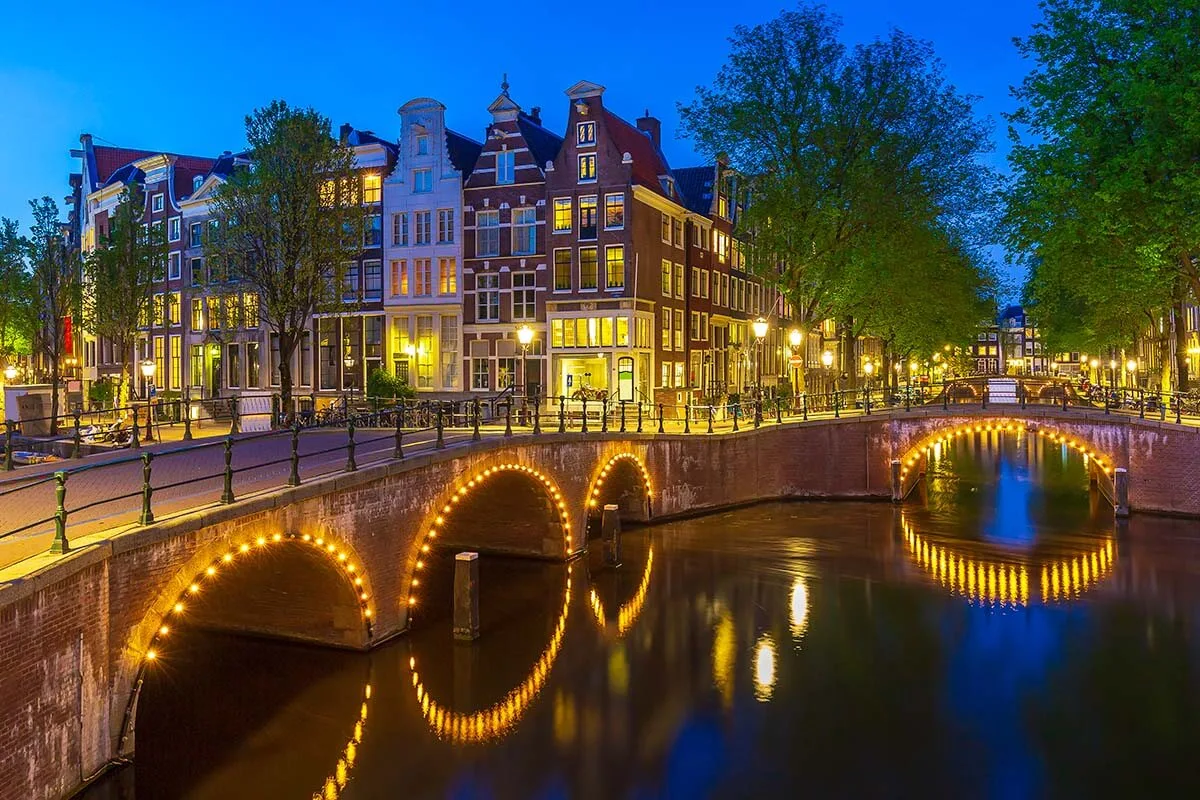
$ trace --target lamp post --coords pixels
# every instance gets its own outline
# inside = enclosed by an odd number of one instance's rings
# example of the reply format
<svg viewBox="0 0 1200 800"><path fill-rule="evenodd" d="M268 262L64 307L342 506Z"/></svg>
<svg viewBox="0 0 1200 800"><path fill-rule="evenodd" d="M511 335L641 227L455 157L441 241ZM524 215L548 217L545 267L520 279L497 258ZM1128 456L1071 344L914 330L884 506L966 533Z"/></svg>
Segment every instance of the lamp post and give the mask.
<svg viewBox="0 0 1200 800"><path fill-rule="evenodd" d="M1137 388L1136 375L1138 364L1136 360L1131 358L1126 362L1127 378L1127 385L1131 388Z"/></svg>
<svg viewBox="0 0 1200 800"><path fill-rule="evenodd" d="M140 367L141 372L146 382L146 412L145 439L147 442L152 441L152 432L151 419L152 415L151 396L151 391L153 379L156 371L156 362L149 358L141 362Z"/></svg>
<svg viewBox="0 0 1200 800"><path fill-rule="evenodd" d="M11 363L4 368L4 375L6 383L13 383L17 377L18 371L17 367Z"/></svg>
<svg viewBox="0 0 1200 800"><path fill-rule="evenodd" d="M1115 389L1115 379L1116 371L1118 367L1118 363L1116 359L1111 359L1109 363L1110 373L1110 391Z"/></svg>
<svg viewBox="0 0 1200 800"><path fill-rule="evenodd" d="M863 366L863 371L865 378L865 406L869 412L870 405L871 381L875 368L874 363L868 359Z"/></svg>
<svg viewBox="0 0 1200 800"><path fill-rule="evenodd" d="M792 374L793 396L801 390L798 384L799 370L795 363L796 357L803 358L805 354L796 352L800 349L803 339L803 337L799 329L794 328L789 331L788 339L791 350Z"/></svg>
<svg viewBox="0 0 1200 800"><path fill-rule="evenodd" d="M517 336L522 352L522 381L526 397L528 398L529 394L528 367L527 354L534 337L534 330L526 324L520 327L517 331Z"/></svg>
<svg viewBox="0 0 1200 800"><path fill-rule="evenodd" d="M356 360L352 354L348 350L344 357L343 364L346 372L352 370L356 363ZM353 400L355 389L355 384L351 382L350 389L350 399Z"/></svg>
<svg viewBox="0 0 1200 800"><path fill-rule="evenodd" d="M1090 379L1093 384L1098 384L1099 380L1098 369L1100 364L1099 359L1093 357L1089 363L1091 374Z"/></svg>
<svg viewBox="0 0 1200 800"><path fill-rule="evenodd" d="M755 410L757 423L761 423L762 391L761 372L762 368L761 359L762 346L769 329L769 325L766 319L759 316L752 324L752 328L756 341L757 354L755 367L757 400Z"/></svg>

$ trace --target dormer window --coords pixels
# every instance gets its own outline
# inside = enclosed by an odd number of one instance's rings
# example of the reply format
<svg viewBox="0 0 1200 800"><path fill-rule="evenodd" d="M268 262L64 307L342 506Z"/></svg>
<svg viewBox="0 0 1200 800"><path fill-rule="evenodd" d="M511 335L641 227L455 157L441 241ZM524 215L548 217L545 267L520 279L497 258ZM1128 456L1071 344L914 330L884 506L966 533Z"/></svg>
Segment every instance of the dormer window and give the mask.
<svg viewBox="0 0 1200 800"><path fill-rule="evenodd" d="M157 193L152 196L152 212L161 212L164 208L164 195L161 193Z"/></svg>
<svg viewBox="0 0 1200 800"><path fill-rule="evenodd" d="M596 171L597 165L596 158L596 154L591 153L578 156L578 182L593 182L597 180Z"/></svg>
<svg viewBox="0 0 1200 800"><path fill-rule="evenodd" d="M577 146L594 146L596 142L596 123L593 121L577 122Z"/></svg>
<svg viewBox="0 0 1200 800"><path fill-rule="evenodd" d="M198 175L194 177L192 183L193 193L198 192L203 182L203 176Z"/></svg>
<svg viewBox="0 0 1200 800"><path fill-rule="evenodd" d="M429 155L429 135L422 133L415 136L415 151L416 155Z"/></svg>

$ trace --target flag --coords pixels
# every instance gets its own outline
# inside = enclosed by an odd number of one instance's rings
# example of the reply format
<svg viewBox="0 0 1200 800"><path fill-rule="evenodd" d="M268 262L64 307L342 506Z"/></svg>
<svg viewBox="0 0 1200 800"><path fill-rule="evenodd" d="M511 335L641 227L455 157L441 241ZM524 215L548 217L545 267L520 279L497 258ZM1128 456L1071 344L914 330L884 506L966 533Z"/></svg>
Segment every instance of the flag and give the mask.
<svg viewBox="0 0 1200 800"><path fill-rule="evenodd" d="M69 315L64 318L64 330L63 347L65 353L73 353L74 349L73 344L73 332L72 317Z"/></svg>

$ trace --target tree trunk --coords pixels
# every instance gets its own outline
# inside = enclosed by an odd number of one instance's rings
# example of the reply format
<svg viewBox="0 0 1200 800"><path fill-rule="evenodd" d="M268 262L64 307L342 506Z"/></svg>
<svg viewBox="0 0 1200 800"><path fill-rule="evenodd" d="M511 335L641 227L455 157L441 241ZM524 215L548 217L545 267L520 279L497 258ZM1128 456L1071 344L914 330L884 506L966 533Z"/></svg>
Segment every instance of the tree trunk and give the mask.
<svg viewBox="0 0 1200 800"><path fill-rule="evenodd" d="M58 432L59 392L60 377L59 366L59 354L51 354L50 358L51 364L51 421L50 432L51 436L56 436Z"/></svg>
<svg viewBox="0 0 1200 800"><path fill-rule="evenodd" d="M291 363L291 357L303 332L285 332L281 329L278 334L279 340L280 405L280 418L290 424L294 415L294 409L292 408L293 382Z"/></svg>
<svg viewBox="0 0 1200 800"><path fill-rule="evenodd" d="M1186 293L1180 293L1183 295L1176 298L1173 310L1173 330L1175 349L1176 390L1182 392L1189 390L1189 363L1187 351L1187 336ZM1170 389L1169 378L1163 389Z"/></svg>
<svg viewBox="0 0 1200 800"><path fill-rule="evenodd" d="M858 383L857 377L858 367L857 355L855 346L857 339L853 331L853 323L851 319L844 324L842 331L842 339L843 343L842 352L842 370L847 379L841 388L852 390L857 389Z"/></svg>
<svg viewBox="0 0 1200 800"><path fill-rule="evenodd" d="M1172 371L1171 355L1170 351L1171 335L1169 331L1165 331L1158 339L1159 361L1160 374L1159 385L1164 391L1170 391ZM1153 383L1147 374L1145 387L1148 391L1153 387Z"/></svg>

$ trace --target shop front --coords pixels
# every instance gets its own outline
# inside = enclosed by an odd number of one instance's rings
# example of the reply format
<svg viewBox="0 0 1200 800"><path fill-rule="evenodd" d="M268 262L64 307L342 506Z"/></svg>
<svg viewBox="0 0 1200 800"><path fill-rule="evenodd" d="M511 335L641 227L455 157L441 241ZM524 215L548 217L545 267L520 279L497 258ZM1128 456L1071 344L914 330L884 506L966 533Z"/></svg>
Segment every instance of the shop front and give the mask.
<svg viewBox="0 0 1200 800"><path fill-rule="evenodd" d="M610 313L587 313L555 315L549 319L550 337L550 396L565 397L572 403L581 404L585 397L589 402L603 400L631 402L649 398L652 362L650 315L625 311Z"/></svg>

